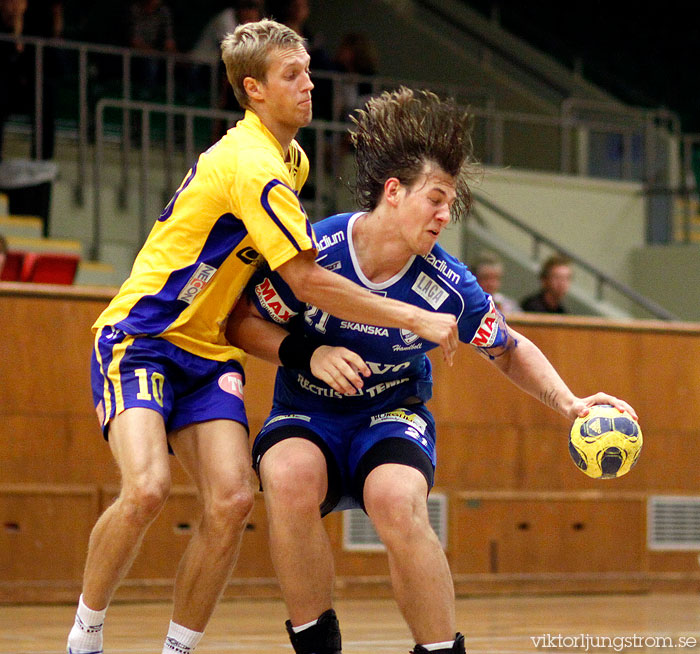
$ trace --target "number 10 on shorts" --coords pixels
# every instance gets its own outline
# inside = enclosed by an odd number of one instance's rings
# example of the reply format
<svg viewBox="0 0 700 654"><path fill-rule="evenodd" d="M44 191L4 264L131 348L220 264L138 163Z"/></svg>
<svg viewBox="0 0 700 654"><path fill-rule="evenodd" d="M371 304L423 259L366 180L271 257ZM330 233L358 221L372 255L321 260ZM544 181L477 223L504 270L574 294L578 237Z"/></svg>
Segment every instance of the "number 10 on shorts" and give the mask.
<svg viewBox="0 0 700 654"><path fill-rule="evenodd" d="M151 392L149 392L148 371L146 368L134 369L134 375L138 378L139 384L139 392L136 399L149 401L153 399L162 407L163 405L163 396L164 376L158 372L154 372L150 374L151 385L150 383Z"/></svg>

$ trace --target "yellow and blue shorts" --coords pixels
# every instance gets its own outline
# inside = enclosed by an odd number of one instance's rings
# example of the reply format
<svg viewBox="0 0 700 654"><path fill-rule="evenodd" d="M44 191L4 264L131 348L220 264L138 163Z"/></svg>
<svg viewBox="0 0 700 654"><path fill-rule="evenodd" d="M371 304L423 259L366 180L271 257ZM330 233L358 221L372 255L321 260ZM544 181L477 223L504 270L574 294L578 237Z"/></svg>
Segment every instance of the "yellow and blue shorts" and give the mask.
<svg viewBox="0 0 700 654"><path fill-rule="evenodd" d="M223 362L203 358L189 353L161 338L144 336L132 336L118 329L108 326L100 329L96 336L91 365L91 380L94 403L106 440L110 421L124 410L137 407L149 408L162 415L168 433L194 423L218 419L235 420L249 429L243 401L244 372L240 362L232 360Z"/></svg>

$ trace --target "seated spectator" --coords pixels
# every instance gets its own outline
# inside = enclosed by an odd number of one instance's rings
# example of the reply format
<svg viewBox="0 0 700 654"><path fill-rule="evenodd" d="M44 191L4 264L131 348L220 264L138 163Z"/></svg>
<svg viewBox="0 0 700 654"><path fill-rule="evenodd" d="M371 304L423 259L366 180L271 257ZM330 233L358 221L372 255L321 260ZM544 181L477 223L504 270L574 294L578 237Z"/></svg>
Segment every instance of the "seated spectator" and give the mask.
<svg viewBox="0 0 700 654"><path fill-rule="evenodd" d="M569 290L572 278L571 260L561 255L553 255L545 261L541 269L540 276L541 288L539 292L524 299L521 303L522 310L529 312L554 313L563 314L569 312L562 303Z"/></svg>
<svg viewBox="0 0 700 654"><path fill-rule="evenodd" d="M472 267L472 271L479 285L486 293L490 294L497 308L504 314L516 312L521 310L517 302L500 292L504 272L502 260L494 252L481 252Z"/></svg>
<svg viewBox="0 0 700 654"><path fill-rule="evenodd" d="M134 63L134 75L137 86L137 95L144 99L152 99L154 90L158 85L158 77L163 74L164 64L162 59L147 56L156 52L176 52L172 14L171 9L160 0L135 0L130 7L128 34L129 46L145 55L136 57Z"/></svg>

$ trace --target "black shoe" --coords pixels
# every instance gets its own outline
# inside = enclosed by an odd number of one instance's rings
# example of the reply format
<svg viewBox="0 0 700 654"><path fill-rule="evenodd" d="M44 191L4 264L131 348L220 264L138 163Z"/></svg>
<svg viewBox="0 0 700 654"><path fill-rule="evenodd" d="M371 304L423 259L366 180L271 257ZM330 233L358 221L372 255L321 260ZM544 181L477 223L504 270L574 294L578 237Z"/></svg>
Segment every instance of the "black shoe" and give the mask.
<svg viewBox="0 0 700 654"><path fill-rule="evenodd" d="M293 632L291 621L287 620L285 624L292 644L296 654L342 654L341 647L341 635L338 621L334 610L330 609L321 614L316 624L298 633Z"/></svg>
<svg viewBox="0 0 700 654"><path fill-rule="evenodd" d="M465 654L465 650L464 637L461 633L457 633L455 637L455 641L452 647L448 649L444 649L434 650L430 652L421 645L417 644L411 654Z"/></svg>

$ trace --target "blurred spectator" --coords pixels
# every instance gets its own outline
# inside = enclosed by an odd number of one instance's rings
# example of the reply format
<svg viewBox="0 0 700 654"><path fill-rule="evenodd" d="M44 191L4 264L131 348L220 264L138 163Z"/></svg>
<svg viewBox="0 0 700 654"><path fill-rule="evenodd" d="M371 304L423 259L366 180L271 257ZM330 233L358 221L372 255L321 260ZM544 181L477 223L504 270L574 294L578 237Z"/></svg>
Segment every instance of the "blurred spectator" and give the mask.
<svg viewBox="0 0 700 654"><path fill-rule="evenodd" d="M504 269L502 261L495 253L486 251L480 254L472 266L472 270L481 288L487 293L491 295L497 308L504 314L521 311L520 307L516 301L500 292L503 277Z"/></svg>
<svg viewBox="0 0 700 654"><path fill-rule="evenodd" d="M267 6L270 17L286 25L305 38L307 42L307 48L311 59L310 68L312 74L321 71L330 71L334 68L332 60L323 46L322 40L319 36L312 33L306 24L310 14L309 0L268 0ZM313 80L315 87L312 92L314 119L332 120L332 83L327 79L317 78Z"/></svg>
<svg viewBox="0 0 700 654"><path fill-rule="evenodd" d="M154 89L158 88L158 78L163 76L164 62L161 58L147 55L158 52L176 52L176 47L172 14L170 8L160 0L135 0L130 7L128 34L128 42L130 47L146 55L134 57L134 75L137 88L137 94L144 98L152 98Z"/></svg>
<svg viewBox="0 0 700 654"><path fill-rule="evenodd" d="M65 51L48 47L43 52L42 116L41 143L41 159L52 159L54 154L57 93L64 74L64 61ZM25 17L24 34L44 38L59 38L63 37L64 19L64 4L62 0L30 0ZM36 158L38 138L34 129L32 145L32 156ZM32 60L31 84L33 89L34 69L34 61ZM35 116L35 105L32 105L32 116ZM32 89L32 99L34 94Z"/></svg>
<svg viewBox="0 0 700 654"><path fill-rule="evenodd" d="M3 235L0 234L0 274L1 274L4 266L7 254L8 248L7 242Z"/></svg>
<svg viewBox="0 0 700 654"><path fill-rule="evenodd" d="M539 292L524 299L521 303L522 309L529 312L554 313L563 314L569 312L562 303L569 290L572 278L571 260L566 257L559 255L553 255L545 261L541 269L540 276L541 288Z"/></svg>
<svg viewBox="0 0 700 654"><path fill-rule="evenodd" d="M20 40L13 41L0 41L0 160L2 160L4 130L6 122L11 114L19 110L26 111L30 90L27 62L24 46ZM27 0L0 0L0 33L13 35L19 38L24 32L24 20L27 7Z"/></svg>
<svg viewBox="0 0 700 654"><path fill-rule="evenodd" d="M225 35L234 31L237 25L260 20L263 16L263 0L239 0L232 3L213 16L204 27L191 51L191 54L207 59L219 61L221 55L220 44Z"/></svg>
<svg viewBox="0 0 700 654"><path fill-rule="evenodd" d="M376 75L378 68L378 56L375 44L366 34L353 32L344 35L337 50L334 62L335 69L339 72L352 73L357 75L368 76ZM338 94L334 96L334 118L341 120L347 120L349 115L356 109L363 106L372 93L372 83L365 81L348 81L341 85Z"/></svg>
<svg viewBox="0 0 700 654"><path fill-rule="evenodd" d="M218 108L233 111L243 111L236 99L231 85L228 80L220 55L220 43L224 36L234 30L237 25L261 20L264 16L264 4L262 0L239 0L235 4L235 13L233 8L225 9L214 17L204 29L192 53L205 56L212 46L215 46L215 56L219 70L218 79ZM216 120L213 124L212 140L216 141L226 132L227 126L224 121Z"/></svg>

